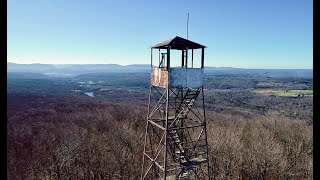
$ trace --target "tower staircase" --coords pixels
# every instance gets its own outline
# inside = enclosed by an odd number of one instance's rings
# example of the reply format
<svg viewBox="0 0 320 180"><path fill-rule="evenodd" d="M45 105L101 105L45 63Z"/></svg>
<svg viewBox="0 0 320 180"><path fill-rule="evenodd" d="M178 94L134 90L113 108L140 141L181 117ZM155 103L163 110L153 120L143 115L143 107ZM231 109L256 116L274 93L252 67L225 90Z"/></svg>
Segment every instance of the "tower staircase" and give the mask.
<svg viewBox="0 0 320 180"><path fill-rule="evenodd" d="M197 99L197 98L201 91L201 89L188 89L185 94L181 100L181 102L178 108L177 108L175 116L169 116L168 119L168 126L169 144L172 149L173 149L172 154L173 158L176 163L180 165L179 167L181 171L178 176L177 179L188 179L192 176L189 175L192 174L192 165L196 163L200 163L204 162L204 158L200 159L200 161L196 162L198 159L194 158L190 159L187 154L187 149L185 149L184 145L184 141L181 136L183 136L181 133L179 136L178 128L179 130L179 125L180 121L184 120L188 117L187 116L194 104Z"/></svg>

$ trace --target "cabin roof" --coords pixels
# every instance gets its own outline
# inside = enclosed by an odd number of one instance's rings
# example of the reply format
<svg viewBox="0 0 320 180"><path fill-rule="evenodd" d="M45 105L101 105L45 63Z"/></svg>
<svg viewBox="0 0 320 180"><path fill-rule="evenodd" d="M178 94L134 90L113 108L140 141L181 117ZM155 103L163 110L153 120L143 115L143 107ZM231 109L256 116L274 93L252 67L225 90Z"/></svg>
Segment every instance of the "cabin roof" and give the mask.
<svg viewBox="0 0 320 180"><path fill-rule="evenodd" d="M186 39L182 38L178 36L175 37L170 39L169 39L153 46L152 47L152 48L161 49L166 49L169 45L171 48L172 49L183 50L188 48L189 49L193 49L206 48L206 46L202 45Z"/></svg>

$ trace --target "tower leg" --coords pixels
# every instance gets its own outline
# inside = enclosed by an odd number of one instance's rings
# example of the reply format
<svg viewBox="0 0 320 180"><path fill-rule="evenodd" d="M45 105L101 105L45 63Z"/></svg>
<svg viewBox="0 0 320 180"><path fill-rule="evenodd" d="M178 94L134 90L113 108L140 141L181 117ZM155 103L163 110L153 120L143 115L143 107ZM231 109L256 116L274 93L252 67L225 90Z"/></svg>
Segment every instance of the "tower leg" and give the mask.
<svg viewBox="0 0 320 180"><path fill-rule="evenodd" d="M166 92L167 93L166 96L166 123L165 138L165 150L164 154L165 152L164 163L164 180L166 180L167 174L167 164L168 160L167 162L168 154L168 118L169 114L168 110L169 104L169 89L167 89Z"/></svg>
<svg viewBox="0 0 320 180"><path fill-rule="evenodd" d="M202 94L203 110L204 126L205 134L206 146L207 144L206 148L207 164L207 171L209 179L211 178L210 170L209 157L208 143L207 138L207 124L205 112L205 106L204 95L204 91L202 86Z"/></svg>

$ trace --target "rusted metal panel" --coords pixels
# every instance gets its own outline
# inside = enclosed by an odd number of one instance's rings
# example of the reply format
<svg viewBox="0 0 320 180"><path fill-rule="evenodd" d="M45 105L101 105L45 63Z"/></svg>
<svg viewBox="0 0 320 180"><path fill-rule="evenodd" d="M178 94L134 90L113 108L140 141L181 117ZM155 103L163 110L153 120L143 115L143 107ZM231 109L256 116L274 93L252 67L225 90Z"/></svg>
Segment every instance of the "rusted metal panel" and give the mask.
<svg viewBox="0 0 320 180"><path fill-rule="evenodd" d="M204 73L203 68L170 68L169 71L169 86L172 87L177 87L181 88L184 87L195 88L199 88L203 86L203 75Z"/></svg>
<svg viewBox="0 0 320 180"><path fill-rule="evenodd" d="M203 86L203 75L204 73L203 68L169 68L168 72L165 68L161 68L153 67L152 70L151 79L151 83L153 86L157 86L165 88L171 87L175 88L183 88L187 87L192 88L199 88Z"/></svg>
<svg viewBox="0 0 320 180"><path fill-rule="evenodd" d="M151 79L151 83L153 86L157 86L165 88L168 88L168 71L164 68L162 68L152 67Z"/></svg>

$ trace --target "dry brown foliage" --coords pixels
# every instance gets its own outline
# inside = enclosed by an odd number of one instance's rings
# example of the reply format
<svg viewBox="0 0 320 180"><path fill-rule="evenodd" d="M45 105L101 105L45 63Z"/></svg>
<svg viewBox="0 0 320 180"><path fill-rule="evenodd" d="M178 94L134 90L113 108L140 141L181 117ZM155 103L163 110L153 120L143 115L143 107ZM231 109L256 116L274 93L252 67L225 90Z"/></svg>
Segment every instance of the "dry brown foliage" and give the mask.
<svg viewBox="0 0 320 180"><path fill-rule="evenodd" d="M217 114L212 114L209 119L208 128L208 141L210 149L211 175L214 179L312 179L313 155L312 126L308 125L304 122L281 117L275 117L274 115L266 116L254 119L243 119L239 117Z"/></svg>
<svg viewBox="0 0 320 180"><path fill-rule="evenodd" d="M139 179L140 175L144 132L146 120L146 108L137 106L134 107L119 104L110 105L106 108L80 112L47 114L47 116L20 116L8 120L8 179ZM312 134L312 125L308 125L304 122L290 119L271 114L267 116L259 117L255 119L244 119L240 116L215 113L207 113L208 121L208 136L211 171L210 176L216 179L312 179L312 157L313 153Z"/></svg>

